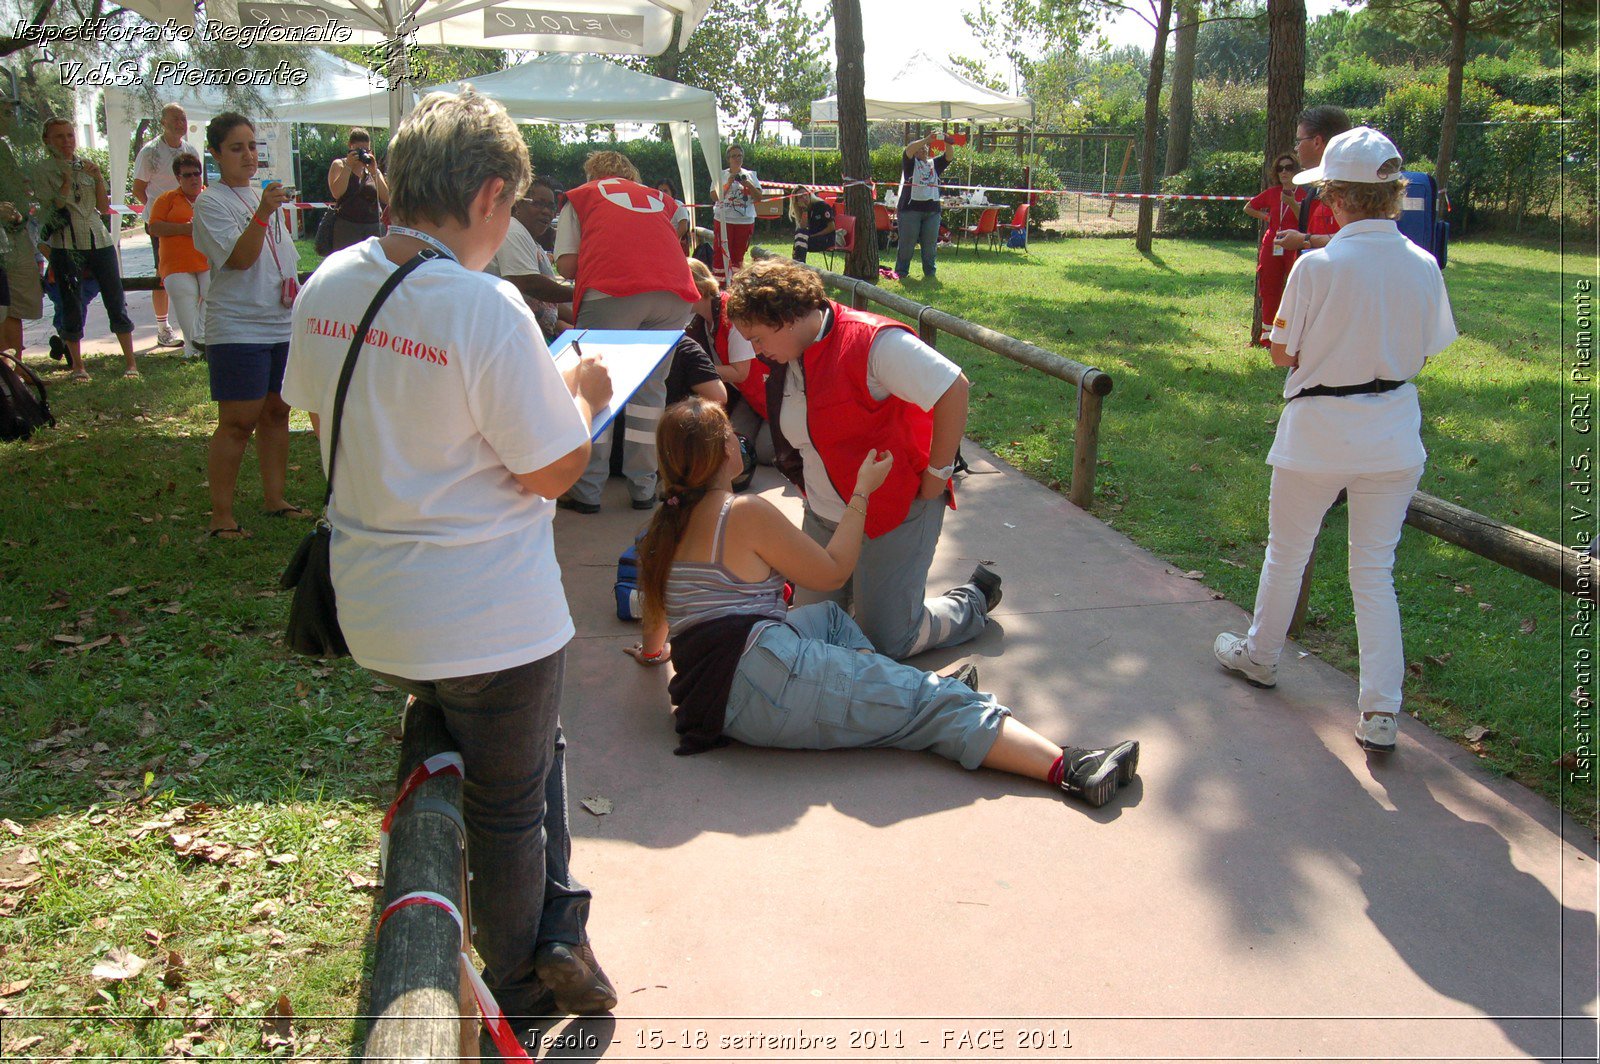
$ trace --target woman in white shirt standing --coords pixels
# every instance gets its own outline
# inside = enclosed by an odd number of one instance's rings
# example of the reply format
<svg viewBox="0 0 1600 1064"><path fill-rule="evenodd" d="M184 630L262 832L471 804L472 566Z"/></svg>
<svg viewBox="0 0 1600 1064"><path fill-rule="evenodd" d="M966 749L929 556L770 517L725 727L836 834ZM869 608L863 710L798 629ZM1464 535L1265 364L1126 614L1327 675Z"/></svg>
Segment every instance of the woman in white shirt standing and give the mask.
<svg viewBox="0 0 1600 1064"><path fill-rule="evenodd" d="M713 270L725 279L744 266L745 256L752 238L756 216L756 204L763 192L756 173L744 168L744 151L736 145L727 150L727 168L721 171L717 185L717 198L713 212Z"/></svg>
<svg viewBox="0 0 1600 1064"><path fill-rule="evenodd" d="M554 548L554 502L587 465L592 415L611 398L610 378L594 356L579 361L563 379L524 300L510 283L481 272L505 238L513 203L532 175L526 147L502 105L470 92L429 94L401 125L390 145L391 222L386 235L335 252L318 268L296 306L285 397L317 419L325 467L333 465L331 568L342 629L355 661L418 701L411 711L439 713L464 761L463 810L469 844L474 942L485 963L485 979L507 1016L605 1011L617 998L583 932L590 896L569 874L559 711L566 645L574 633ZM338 381L359 324L382 287L409 266L373 319L350 379L334 456L330 437Z"/></svg>
<svg viewBox="0 0 1600 1064"><path fill-rule="evenodd" d="M220 172L220 182L201 191L194 204L193 241L211 264L211 284L207 294L205 328L211 396L218 404L218 425L208 448L208 476L212 510L209 535L221 539L240 539L248 535L232 511L241 459L251 436L255 435L265 511L270 516L310 519L313 514L285 500L290 409L280 395L289 346L291 311L297 287L298 254L281 208L291 198L282 183L272 181L259 188L252 183L258 168L256 131L249 118L227 111L209 121L206 140Z"/></svg>
<svg viewBox="0 0 1600 1064"><path fill-rule="evenodd" d="M1395 750L1405 668L1399 611L1392 573L1402 527L1426 461L1417 388L1410 381L1457 337L1445 284L1434 257L1399 233L1396 223L1406 187L1399 150L1382 132L1361 126L1332 137L1319 164L1294 176L1296 185L1320 182L1320 199L1340 225L1323 250L1294 261L1271 333L1271 360L1289 371L1283 390L1285 405L1267 461L1273 467L1268 520L1269 535L1251 625L1246 634L1220 633L1213 644L1221 665L1259 687L1273 687L1301 581L1325 514L1342 490L1348 495L1348 571L1359 645L1360 679L1356 736L1365 750L1384 753Z"/></svg>

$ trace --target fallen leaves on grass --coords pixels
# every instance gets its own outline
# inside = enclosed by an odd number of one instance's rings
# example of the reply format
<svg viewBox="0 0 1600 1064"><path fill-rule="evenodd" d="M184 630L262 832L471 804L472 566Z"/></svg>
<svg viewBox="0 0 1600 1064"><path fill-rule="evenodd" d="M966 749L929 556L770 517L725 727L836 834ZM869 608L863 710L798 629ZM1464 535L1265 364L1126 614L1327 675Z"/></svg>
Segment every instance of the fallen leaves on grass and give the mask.
<svg viewBox="0 0 1600 1064"><path fill-rule="evenodd" d="M0 998L10 997L21 993L33 984L33 979L24 979L12 982L0 983Z"/></svg>
<svg viewBox="0 0 1600 1064"><path fill-rule="evenodd" d="M1453 652L1446 652L1438 655L1426 655L1425 660L1431 664L1442 667L1453 657Z"/></svg>
<svg viewBox="0 0 1600 1064"><path fill-rule="evenodd" d="M187 980L185 960L181 954L175 951L168 951L165 958L165 969L162 976L162 983L171 989L176 989L184 985Z"/></svg>
<svg viewBox="0 0 1600 1064"><path fill-rule="evenodd" d="M292 1022L294 1011L288 995L282 992L274 1005L268 1009L263 1018L262 1047L268 1049L284 1048L291 1045L293 1041L293 1029Z"/></svg>
<svg viewBox="0 0 1600 1064"><path fill-rule="evenodd" d="M7 1044L4 1051L8 1054L19 1054L31 1048L44 1040L44 1035L34 1035L22 1039L14 1043Z"/></svg>
<svg viewBox="0 0 1600 1064"><path fill-rule="evenodd" d="M1536 629L1536 619L1530 616L1523 619L1520 624L1520 629L1523 634L1532 635Z"/></svg>
<svg viewBox="0 0 1600 1064"><path fill-rule="evenodd" d="M346 877L351 887L358 890L375 889L381 885L381 881L373 879L356 872L347 872Z"/></svg>
<svg viewBox="0 0 1600 1064"><path fill-rule="evenodd" d="M109 951L104 959L94 967L91 973L93 977L107 981L122 981L136 978L147 966L148 962L131 951L122 947L116 947Z"/></svg>
<svg viewBox="0 0 1600 1064"><path fill-rule="evenodd" d="M1490 728L1480 725L1474 725L1465 729L1463 733L1463 738L1469 743L1478 743L1494 734Z"/></svg>

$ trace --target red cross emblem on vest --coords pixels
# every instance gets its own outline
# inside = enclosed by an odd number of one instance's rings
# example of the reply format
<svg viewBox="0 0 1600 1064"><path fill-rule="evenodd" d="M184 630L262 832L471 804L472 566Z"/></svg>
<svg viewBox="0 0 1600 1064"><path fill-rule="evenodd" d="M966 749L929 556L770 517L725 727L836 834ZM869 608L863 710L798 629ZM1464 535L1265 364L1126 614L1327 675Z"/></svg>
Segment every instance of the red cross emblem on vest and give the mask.
<svg viewBox="0 0 1600 1064"><path fill-rule="evenodd" d="M646 189L620 178L608 178L597 182L597 190L611 203L635 213L648 214L660 214L664 209L665 203L660 193L654 190Z"/></svg>

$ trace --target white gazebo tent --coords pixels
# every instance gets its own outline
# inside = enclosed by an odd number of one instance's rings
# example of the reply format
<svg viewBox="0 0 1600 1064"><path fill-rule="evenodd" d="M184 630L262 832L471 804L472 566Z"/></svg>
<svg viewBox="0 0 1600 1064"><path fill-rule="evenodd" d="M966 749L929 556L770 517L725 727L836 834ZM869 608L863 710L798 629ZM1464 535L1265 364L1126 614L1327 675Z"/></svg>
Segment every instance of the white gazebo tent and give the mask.
<svg viewBox="0 0 1600 1064"><path fill-rule="evenodd" d="M982 123L1009 120L1032 121L1034 110L1031 100L999 93L982 85L938 59L918 50L899 70L885 76L868 72L865 88L867 121L955 121ZM811 120L832 125L838 121L838 96L829 96L811 103Z"/></svg>
<svg viewBox="0 0 1600 1064"><path fill-rule="evenodd" d="M332 22L350 32L337 43L362 45L407 44L460 46L543 52L659 55L672 44L674 23L678 23L677 43L682 49L714 0L575 0L557 9L534 9L493 0L301 0L281 3L258 0L206 0L206 19L231 26L262 25L298 31ZM156 22L171 18L180 26L194 25L194 7L191 0L125 0L124 6ZM410 102L399 88L409 80L407 50L397 46L392 52L388 106L390 127L397 126Z"/></svg>
<svg viewBox="0 0 1600 1064"><path fill-rule="evenodd" d="M319 50L310 50L308 64L310 79L305 86L263 89L267 111L249 116L256 121L299 121L295 113L301 106L365 97L373 93L376 85L380 101L388 87L369 70ZM139 95L123 87L110 87L104 92L109 158L126 160L133 133L142 118L156 118ZM218 87L195 86L163 99L162 103L179 103L185 108L192 129L201 128L215 115L232 108ZM126 203L126 167L111 167L111 193L113 203ZM344 124L364 124L371 119L364 116L346 120ZM189 137L203 150L203 135Z"/></svg>
<svg viewBox="0 0 1600 1064"><path fill-rule="evenodd" d="M500 72L421 89L420 94L436 90L456 92L462 83L470 83L476 91L499 101L517 121L527 123L594 123L643 122L667 124L671 130L682 188L692 202L693 176L692 153L696 135L710 174L718 173L720 153L716 98L711 92L633 71L592 55L548 54ZM284 117L297 122L320 122L350 125L386 124L378 114L385 105L386 90L363 87L361 95L295 105Z"/></svg>
<svg viewBox="0 0 1600 1064"><path fill-rule="evenodd" d="M1004 94L982 85L946 63L919 50L899 69L887 75L868 72L865 85L866 121L966 122L975 126L1005 120L1032 122L1035 113L1031 99ZM811 118L814 123L836 124L838 120L838 96L830 96L812 102Z"/></svg>

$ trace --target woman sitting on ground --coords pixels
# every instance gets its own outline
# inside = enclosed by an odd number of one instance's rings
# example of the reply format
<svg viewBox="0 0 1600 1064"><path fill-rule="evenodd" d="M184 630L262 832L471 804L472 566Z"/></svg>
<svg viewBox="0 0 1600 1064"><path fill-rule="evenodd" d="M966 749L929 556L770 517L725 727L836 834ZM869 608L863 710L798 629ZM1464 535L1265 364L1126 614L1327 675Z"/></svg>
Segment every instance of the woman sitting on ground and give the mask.
<svg viewBox="0 0 1600 1064"><path fill-rule="evenodd" d="M808 253L833 250L836 246L839 234L836 224L834 207L804 186L798 186L790 204L790 216L795 225L792 258L799 262L806 263Z"/></svg>
<svg viewBox="0 0 1600 1064"><path fill-rule="evenodd" d="M669 687L682 754L699 753L737 740L748 745L806 749L886 747L933 751L970 769L987 767L1050 782L1094 807L1103 805L1136 774L1139 743L1126 740L1098 750L1058 746L1014 719L991 695L976 691L976 668L969 665L950 677L922 671L877 654L852 619L833 601L786 610L783 595L785 578L803 587L830 591L847 581L858 559L869 498L888 476L894 459L887 451L871 452L863 459L846 512L824 548L803 534L773 504L758 496L735 497L730 486L742 467L738 445L723 408L700 398L670 406L659 424L657 438L664 506L658 507L640 550L645 639L627 652L643 665L656 665L675 655L676 673Z"/></svg>

